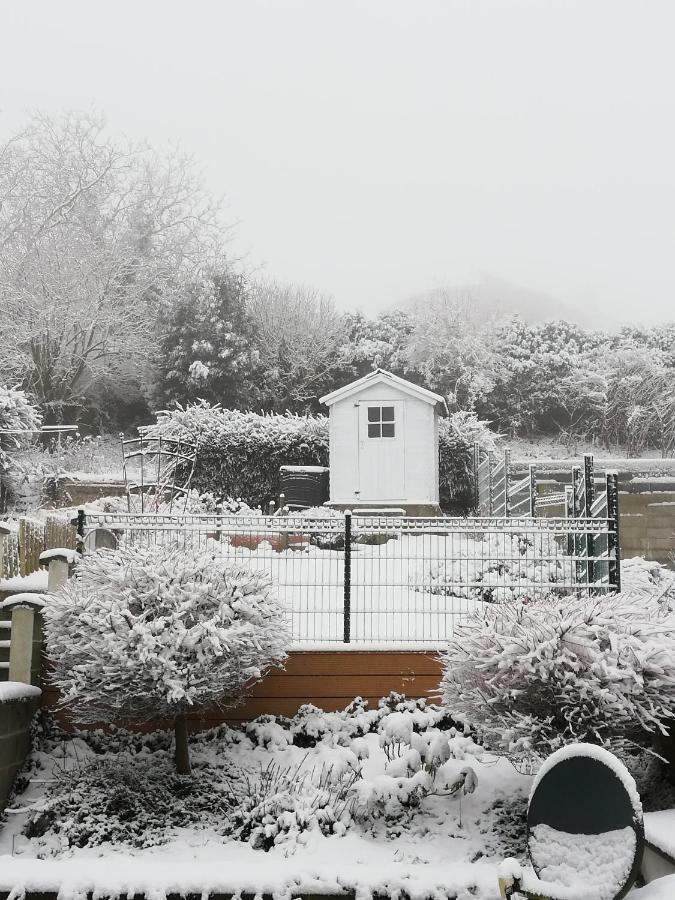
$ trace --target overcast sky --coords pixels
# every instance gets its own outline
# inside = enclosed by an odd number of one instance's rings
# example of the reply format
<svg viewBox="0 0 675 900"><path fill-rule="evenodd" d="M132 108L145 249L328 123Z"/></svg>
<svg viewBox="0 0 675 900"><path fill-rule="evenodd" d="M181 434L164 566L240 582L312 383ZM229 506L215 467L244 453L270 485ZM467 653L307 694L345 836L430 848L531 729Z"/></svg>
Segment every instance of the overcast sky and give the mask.
<svg viewBox="0 0 675 900"><path fill-rule="evenodd" d="M97 2L6 0L0 8L0 131L10 133L28 108L96 107L107 115L112 128L159 143L175 138L203 162L210 187L226 196L231 217L238 221L236 250L275 278L311 284L333 295L340 306L374 312L430 288L497 278L560 298L566 305L638 322L675 318L675 3L671 0L462 0L253 0Z"/></svg>

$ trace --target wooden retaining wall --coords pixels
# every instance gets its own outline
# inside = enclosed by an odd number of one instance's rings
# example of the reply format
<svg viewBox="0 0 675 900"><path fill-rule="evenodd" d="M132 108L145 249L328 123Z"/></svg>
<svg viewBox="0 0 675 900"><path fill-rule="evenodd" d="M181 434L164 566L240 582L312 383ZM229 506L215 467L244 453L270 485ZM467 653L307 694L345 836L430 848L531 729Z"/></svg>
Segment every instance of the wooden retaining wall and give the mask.
<svg viewBox="0 0 675 900"><path fill-rule="evenodd" d="M214 727L224 722L239 724L265 714L293 716L303 704L311 703L327 711L342 710L356 695L368 699L370 707L377 707L378 700L393 690L411 697L425 697L438 702L441 667L436 651L370 650L336 650L316 651L291 651L284 670L276 668L254 686L248 698L241 706L224 710L204 709L188 717L190 730L195 731ZM56 691L48 687L43 693L43 705L54 708L57 698ZM162 722L143 729L150 730L154 727L167 727Z"/></svg>

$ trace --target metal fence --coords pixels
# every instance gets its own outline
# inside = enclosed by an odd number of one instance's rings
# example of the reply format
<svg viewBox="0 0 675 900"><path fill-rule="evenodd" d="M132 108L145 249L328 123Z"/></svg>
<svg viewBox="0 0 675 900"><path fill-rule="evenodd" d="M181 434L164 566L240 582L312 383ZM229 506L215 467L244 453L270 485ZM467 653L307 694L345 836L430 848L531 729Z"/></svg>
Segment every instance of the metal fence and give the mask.
<svg viewBox="0 0 675 900"><path fill-rule="evenodd" d="M97 546L152 546L167 543L200 548L253 569L269 573L289 614L295 640L301 643L368 643L372 642L437 644L448 638L460 620L487 603L507 602L517 597L544 597L588 591L603 592L616 590L620 581L615 522L613 518L424 518L362 517L349 514L318 519L300 516L272 517L104 514L80 516L84 552Z"/></svg>

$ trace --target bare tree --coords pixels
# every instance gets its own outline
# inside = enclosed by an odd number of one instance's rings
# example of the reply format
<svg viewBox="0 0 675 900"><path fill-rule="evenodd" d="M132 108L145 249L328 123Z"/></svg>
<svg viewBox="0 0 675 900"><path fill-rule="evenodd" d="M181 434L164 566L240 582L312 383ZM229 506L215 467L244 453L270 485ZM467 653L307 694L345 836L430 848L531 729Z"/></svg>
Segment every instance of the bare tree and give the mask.
<svg viewBox="0 0 675 900"><path fill-rule="evenodd" d="M249 301L249 311L253 321L267 384L263 386L266 390L269 407L279 411L289 409L296 410L314 405L315 401L330 384L330 376L340 362L340 352L345 340L345 319L336 309L332 299L309 287L280 285L270 281L262 281L254 284Z"/></svg>
<svg viewBox="0 0 675 900"><path fill-rule="evenodd" d="M0 337L0 356L8 374L35 394L49 422L61 419L65 409L80 406L92 385L104 375L131 384L145 374L153 352L158 305L172 301L187 278L192 278L222 253L218 208L205 192L192 160L174 150L162 156L147 145L111 139L100 116L76 111L56 119L41 113L34 114L25 129L0 148L0 301L4 319Z"/></svg>

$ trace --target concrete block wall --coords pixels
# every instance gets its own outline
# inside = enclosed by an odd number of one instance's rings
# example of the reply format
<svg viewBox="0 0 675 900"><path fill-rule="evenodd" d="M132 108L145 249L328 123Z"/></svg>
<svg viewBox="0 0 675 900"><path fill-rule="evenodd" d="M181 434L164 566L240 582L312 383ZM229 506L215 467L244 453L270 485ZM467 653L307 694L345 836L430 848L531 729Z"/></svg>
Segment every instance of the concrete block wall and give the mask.
<svg viewBox="0 0 675 900"><path fill-rule="evenodd" d="M640 556L675 568L675 477L663 476L639 476L633 471L622 471L619 463L615 465L619 475L620 550L623 558ZM571 484L571 465L558 469L552 462L541 463L537 481L538 495L563 492L566 485ZM540 514L551 517L564 515L562 506L543 508ZM604 490L604 478L600 474L604 469L596 463L596 491ZM525 471L523 465L519 463L514 466L515 478L522 477Z"/></svg>
<svg viewBox="0 0 675 900"><path fill-rule="evenodd" d="M644 556L648 559L660 562L675 568L675 479L669 481L661 479L656 483L645 479L635 479L620 485L619 505L620 515L620 545L624 556Z"/></svg>
<svg viewBox="0 0 675 900"><path fill-rule="evenodd" d="M5 803L9 795L17 773L24 763L30 751L30 726L32 718L39 705L39 699L34 697L23 699L7 699L3 701L0 693L0 810L4 808Z"/></svg>

